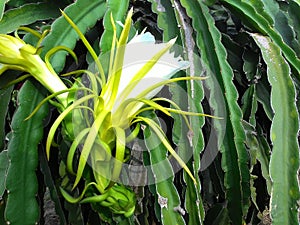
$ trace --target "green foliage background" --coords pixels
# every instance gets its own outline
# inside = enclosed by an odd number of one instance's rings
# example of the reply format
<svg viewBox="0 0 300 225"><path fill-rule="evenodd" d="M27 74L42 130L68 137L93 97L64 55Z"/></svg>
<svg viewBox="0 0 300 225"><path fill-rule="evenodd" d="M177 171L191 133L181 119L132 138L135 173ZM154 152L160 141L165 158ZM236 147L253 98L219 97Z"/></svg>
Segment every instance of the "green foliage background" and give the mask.
<svg viewBox="0 0 300 225"><path fill-rule="evenodd" d="M157 40L167 41L177 36L177 43L185 48L184 58L190 62L192 67L188 74L192 76L200 76L205 70L206 76L213 78L205 80L205 87L200 83L194 86L189 83L181 83L188 93L193 94L193 99L185 99L170 88L172 99L183 108L204 112L220 115L225 111L227 117L213 122L204 118L190 118L196 138L191 140L187 137L187 130L174 114L174 124L169 124L170 138L178 148L178 153L183 157L192 150L193 156L187 164L197 180L196 186L183 170L175 174L168 179L149 186L133 188L138 198L136 211L130 219L104 210L98 210L87 204L70 204L63 199L59 191L60 185L71 190L73 179L66 171L64 162L70 143L58 136L56 142L60 144L48 163L44 149L45 137L56 112L46 105L31 120L23 121L48 93L32 79L14 87L3 88L19 74L11 70L0 76L0 224L48 224L219 224L272 224L298 224L299 188L297 173L299 168L299 109L300 53L300 4L299 0L282 1L270 0L148 0L80 0L74 1L0 0L0 33L12 33L21 26L27 26L40 31L48 28L52 30L43 41L42 56L53 47L63 45L73 49L79 57L79 65L75 65L66 52L58 52L50 61L57 73L90 64L90 58L75 32L60 15L59 8L68 14L98 51L103 53L109 51L113 32L110 21L110 15L123 22L130 6L134 9L133 24L136 30L141 31L145 28L156 36ZM219 152L207 169L201 169L201 157L205 152L211 129L216 131L216 147ZM145 162L151 164L166 157L165 148L159 146L143 156ZM37 42L30 34L23 37L29 43ZM152 168L152 176L158 180L160 172ZM202 61L201 65L190 56L195 53ZM151 139L142 147L151 149L151 143L157 141ZM167 208L160 204L161 196L167 199ZM145 129L144 135L151 135L151 129ZM171 163L165 170L172 170ZM209 89L209 97L203 94ZM220 104L220 99L224 100L224 104Z"/></svg>

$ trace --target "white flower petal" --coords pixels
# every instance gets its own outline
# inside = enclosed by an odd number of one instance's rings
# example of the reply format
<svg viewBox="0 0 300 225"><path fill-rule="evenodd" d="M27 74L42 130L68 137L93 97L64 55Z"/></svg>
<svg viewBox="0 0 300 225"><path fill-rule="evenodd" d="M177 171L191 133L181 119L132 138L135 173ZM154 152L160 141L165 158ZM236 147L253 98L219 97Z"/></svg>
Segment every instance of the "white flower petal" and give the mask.
<svg viewBox="0 0 300 225"><path fill-rule="evenodd" d="M125 96L125 99L121 99L120 97L123 91L127 89L133 78L140 69L160 51L166 47L167 43L155 44L154 36L147 32L147 33L134 37L126 47L123 67L122 70L122 74L120 80L116 102L114 106L113 111L115 111L122 102L130 98L134 98L138 95L144 90L152 86L157 83L170 78L179 70L187 68L189 64L187 61L183 61L180 57L175 58L173 53L168 52L163 55L146 75L145 77L141 79L139 83L133 88L128 96ZM156 95L162 88L157 88L150 93L145 97L149 98L149 99Z"/></svg>
<svg viewBox="0 0 300 225"><path fill-rule="evenodd" d="M155 43L155 39L153 35L149 32L145 32L147 33L142 33L135 36L130 40L128 44L143 42L148 42Z"/></svg>

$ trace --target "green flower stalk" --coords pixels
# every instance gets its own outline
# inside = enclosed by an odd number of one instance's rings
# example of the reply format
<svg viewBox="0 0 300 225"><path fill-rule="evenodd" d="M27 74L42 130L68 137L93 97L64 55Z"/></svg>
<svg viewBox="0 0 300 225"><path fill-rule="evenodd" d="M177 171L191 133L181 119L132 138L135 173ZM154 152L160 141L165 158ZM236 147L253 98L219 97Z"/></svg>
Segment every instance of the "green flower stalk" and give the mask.
<svg viewBox="0 0 300 225"><path fill-rule="evenodd" d="M39 48L36 48L30 45L25 43L22 39L8 35L0 34L0 62L2 66L0 70L0 74L9 69L22 71L26 72L30 74L52 93L54 93L67 90L67 87L53 70L50 64L45 63L40 57L38 53ZM67 106L67 93L63 93L57 96L58 101L65 107Z"/></svg>

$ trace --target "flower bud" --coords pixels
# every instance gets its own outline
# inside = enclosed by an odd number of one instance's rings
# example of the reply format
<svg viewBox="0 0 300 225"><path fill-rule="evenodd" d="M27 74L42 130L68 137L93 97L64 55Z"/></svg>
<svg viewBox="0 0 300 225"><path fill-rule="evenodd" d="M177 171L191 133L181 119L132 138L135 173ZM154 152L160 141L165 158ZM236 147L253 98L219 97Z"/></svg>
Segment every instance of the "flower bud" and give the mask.
<svg viewBox="0 0 300 225"><path fill-rule="evenodd" d="M30 74L52 93L54 93L68 89L65 85L55 72L53 72L53 69L48 67L48 66L40 57L37 53L38 49L26 43L22 40L18 38L8 35L0 34L0 62L5 70L2 69L2 73L3 72L8 69L18 70L26 72ZM65 94L60 94L57 98L63 106L67 106L67 93L63 93Z"/></svg>

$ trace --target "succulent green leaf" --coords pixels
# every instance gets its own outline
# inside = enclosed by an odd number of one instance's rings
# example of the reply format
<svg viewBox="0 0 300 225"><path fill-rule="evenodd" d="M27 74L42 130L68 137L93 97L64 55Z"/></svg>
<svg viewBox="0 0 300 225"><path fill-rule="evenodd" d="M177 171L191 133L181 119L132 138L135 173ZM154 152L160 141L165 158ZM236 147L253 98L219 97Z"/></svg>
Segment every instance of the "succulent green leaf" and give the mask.
<svg viewBox="0 0 300 225"><path fill-rule="evenodd" d="M261 10L257 9L255 4L251 2L243 0L221 0L221 2L231 7L240 12L242 20L249 22L260 32L265 35L268 35L276 45L280 47L283 53L286 58L296 69L299 72L293 75L299 79L300 75L299 73L300 69L300 60L297 56L294 50L285 43L281 34L275 29L274 25L269 22L266 18L266 11L261 15Z"/></svg>
<svg viewBox="0 0 300 225"><path fill-rule="evenodd" d="M186 159L191 156L191 151L193 152L193 156L187 164L187 165L194 175L197 182L197 187L185 171L185 181L187 186L185 194L185 207L189 216L189 224L202 224L204 216L204 211L200 194L201 185L198 178L197 174L200 169L200 152L203 148L203 139L201 130L199 128L204 121L204 117L192 116L189 122L193 130L195 137L197 137L193 147L190 146L187 136L189 130L180 114L171 113L174 120L172 136L174 142L177 146L178 153L182 158ZM181 15L182 11L175 6L174 1L152 1L152 9L158 16L157 24L163 31L163 40L167 41L177 36L177 43L186 46L187 51L193 52L193 46L190 46L186 43L181 43L181 40L191 40L187 29L182 32L177 27L186 27L186 24L181 23L187 23L190 21L185 21L186 17ZM199 104L195 107L192 101L200 102L203 97L203 93L201 89L201 85L198 85L198 81L192 80L187 81L188 88L186 93L179 84L177 85L172 85L169 87L172 94L172 100L179 105L182 110L186 110L188 109L193 112L202 112L201 105ZM186 57L193 66L198 64L193 62L195 59ZM196 83L196 90L192 90L193 85L191 85L192 82ZM197 93L193 100L191 92ZM197 204L190 204L190 202L194 202L195 200ZM194 76L195 74L189 74L190 76ZM179 87L181 90L177 91Z"/></svg>
<svg viewBox="0 0 300 225"><path fill-rule="evenodd" d="M257 154L257 160L260 162L261 166L262 174L265 180L266 180L268 194L271 195L271 191L272 183L269 170L270 162L271 149L266 137L264 135L260 126L257 129L257 137L259 145L258 151Z"/></svg>
<svg viewBox="0 0 300 225"><path fill-rule="evenodd" d="M10 88L0 90L0 95L1 99L0 104L0 152L3 150L4 146L4 139L6 134L5 130L5 126L7 119L8 106L10 99L11 101L11 96L12 88L14 87L8 87Z"/></svg>
<svg viewBox="0 0 300 225"><path fill-rule="evenodd" d="M7 150L0 152L0 198L1 200L5 191L6 183L7 171L9 166L9 162L7 154Z"/></svg>
<svg viewBox="0 0 300 225"><path fill-rule="evenodd" d="M255 85L251 85L245 92L242 98L243 106L242 104L243 116L244 120L249 121L249 123L254 126L255 126L256 122L255 114L257 111L257 104L256 87Z"/></svg>
<svg viewBox="0 0 300 225"><path fill-rule="evenodd" d="M271 191L272 183L269 172L270 155L271 151L266 139L262 133L261 129L259 125L257 125L257 130L255 130L254 126L253 126L245 121L243 121L243 125L247 136L246 144L249 150L250 155L252 156L251 163L251 169L250 169L252 172L253 167L256 163L257 159L260 163L261 171L264 178L266 180L267 188L268 193L271 195Z"/></svg>
<svg viewBox="0 0 300 225"><path fill-rule="evenodd" d="M298 218L297 203L300 197L297 175L299 164L299 146L298 142L299 120L295 99L295 87L291 75L291 70L288 64L282 55L281 49L267 37L257 34L252 34L252 36L261 50L263 58L267 65L268 80L272 86L271 95L271 103L274 113L271 129L271 139L273 146L270 162L270 174L272 182L271 201L271 212L272 224L299 224Z"/></svg>
<svg viewBox="0 0 300 225"><path fill-rule="evenodd" d="M7 6L14 8L21 7L23 5L30 3L34 3L43 2L39 0L10 0L8 1L7 2Z"/></svg>
<svg viewBox="0 0 300 225"><path fill-rule="evenodd" d="M10 161L10 165L8 171L6 183L6 188L8 193L8 197L5 212L6 221L12 224L34 224L38 222L39 216L39 208L36 197L38 186L36 174L36 171L38 163L38 145L43 135L43 120L46 116L48 112L48 108L46 104L29 120L24 120L44 97L36 87L31 82L27 81L23 86L19 93L18 98L19 105L17 110L13 117L11 126L13 131L8 147L8 157Z"/></svg>
<svg viewBox="0 0 300 225"><path fill-rule="evenodd" d="M194 134L193 142L193 146L190 145L190 140L188 139L189 129L186 125L181 116L176 114L171 113L174 120L172 136L173 134L173 141L177 146L177 150L179 155L188 162L187 163L188 168L191 170L197 182L196 186L190 177L185 173L184 180L186 184L185 199L185 208L189 216L189 224L202 224L204 219L204 211L200 194L201 190L201 184L198 176L197 175L200 170L200 153L203 149L204 143L201 130L199 129L202 125L204 121L204 117L195 117L193 116L189 118L189 121ZM192 103L192 99L184 92L180 91L176 88L171 88L174 86L170 86L170 90L172 94L172 100L179 103L181 109L190 108L188 109L192 111L201 111L201 106L200 104L196 106ZM196 102L201 102L201 86L196 85L197 94L193 100L197 99ZM195 202L195 204L191 204L191 202Z"/></svg>
<svg viewBox="0 0 300 225"><path fill-rule="evenodd" d="M298 4L299 8L300 6L300 1L298 0L291 0L294 2L297 4Z"/></svg>
<svg viewBox="0 0 300 225"><path fill-rule="evenodd" d="M153 131L151 127L146 127L144 131L145 143L149 153L152 171L156 180L155 181L155 187L157 196L156 203L160 206L160 211L162 224L176 224L181 225L185 224L182 213L181 208L180 197L178 192L173 182L174 177L172 168L167 157L167 148L161 142L160 138L157 137L155 131ZM165 174L169 174L169 178L165 180ZM153 118L155 118L153 114Z"/></svg>
<svg viewBox="0 0 300 225"><path fill-rule="evenodd" d="M297 54L299 57L300 51L299 39L297 36L297 31L294 27L293 21L290 19L295 15L289 15L294 13L290 12L284 12L286 11L280 9L279 3L276 1L262 1L263 3L263 7L261 10L257 10L259 14L260 13L267 12L268 15L272 17L272 21L274 21L274 25L275 29L279 32L282 37L284 42L289 46L294 49L294 50Z"/></svg>
<svg viewBox="0 0 300 225"><path fill-rule="evenodd" d="M5 7L5 4L10 0L1 0L0 3L0 22L2 19Z"/></svg>
<svg viewBox="0 0 300 225"><path fill-rule="evenodd" d="M269 120L272 120L274 114L270 103L270 86L268 81L264 78L263 79L262 78L258 84L256 84L256 89L257 101L262 104L262 105L267 116Z"/></svg>
<svg viewBox="0 0 300 225"><path fill-rule="evenodd" d="M178 29L178 22L176 18L174 8L172 4L172 1L168 1L164 0L163 1L149 0L152 4L152 11L156 13L158 16L157 23L159 28L163 30L163 41L168 41L172 39L173 38L178 37L177 42L178 43L180 43L180 33Z"/></svg>
<svg viewBox="0 0 300 225"><path fill-rule="evenodd" d="M58 17L59 15L59 7L57 4L53 4L48 2L49 3L34 3L26 4L18 8L16 8L6 11L3 15L2 21L1 19L0 22L0 33L10 33L16 30L21 26L23 26L31 24L39 20L45 20Z"/></svg>
<svg viewBox="0 0 300 225"><path fill-rule="evenodd" d="M203 224L205 213L202 197L200 194L202 189L200 180L198 174L201 169L201 153L204 149L204 137L201 129L204 124L204 118L205 114L202 117L191 116L189 119L190 128L188 129L179 123L180 119L175 117L173 128L173 138L178 147L178 154L186 160L190 157L189 161L187 165L194 175L197 183L195 186L189 177L188 177L186 172L184 172L184 181L186 182L185 203L186 210L189 215L189 224ZM186 86L182 84L181 88L186 89L186 93L181 91L176 90L176 88L171 86L170 90L172 94L172 98L177 100L180 106L189 111L203 113L203 109L201 103L204 97L203 84L194 78L200 78L204 69L200 61L200 57L195 52L196 44L192 33L193 29L191 21L182 5L178 2L172 1L176 13L176 17L179 24L182 43L186 51L185 58L190 62L190 66L187 70L186 76L192 78L186 82ZM190 204L190 202L194 202L197 204ZM186 102L182 100L186 98ZM192 156L188 155L192 152Z"/></svg>
<svg viewBox="0 0 300 225"><path fill-rule="evenodd" d="M248 157L246 149L244 145L245 135L241 122L242 116L241 110L237 103L238 93L232 81L233 77L233 73L231 68L226 60L227 56L225 49L221 42L221 35L215 26L213 19L209 13L208 8L201 1L195 2L183 0L181 2L187 13L193 20L192 26L197 32L197 45L201 53L202 58L208 71L210 78L204 82L212 91L209 99L210 105L214 110L216 115L226 118L226 125L221 121L215 121L215 128L218 134L222 134L225 127L226 126L226 132L224 138L221 136L217 137L221 143L222 159L222 167L225 173L224 184L226 188L226 198L228 201L228 207L230 218L234 224L242 224L242 218L249 206L250 186L250 176L248 166ZM219 92L224 92L226 107L222 102L223 96ZM227 109L228 116L225 114Z"/></svg>

